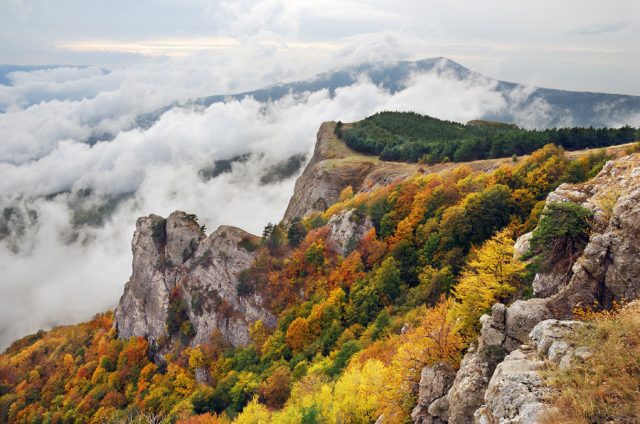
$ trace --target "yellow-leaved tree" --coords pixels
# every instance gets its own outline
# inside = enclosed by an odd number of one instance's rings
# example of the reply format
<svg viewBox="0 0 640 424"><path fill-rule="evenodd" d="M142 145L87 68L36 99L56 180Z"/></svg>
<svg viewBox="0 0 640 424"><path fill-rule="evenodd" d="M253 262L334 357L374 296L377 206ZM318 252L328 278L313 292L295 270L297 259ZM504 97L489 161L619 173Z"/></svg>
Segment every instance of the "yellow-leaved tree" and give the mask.
<svg viewBox="0 0 640 424"><path fill-rule="evenodd" d="M452 306L453 300L442 298L438 304L430 308L426 308L418 324L399 337L396 351L390 365L386 371L384 390L381 403L386 422L404 422L408 417L411 410L415 405L415 388L420 379L420 374L423 367L441 362L446 362L457 368L463 344L463 339L459 336L448 312Z"/></svg>
<svg viewBox="0 0 640 424"><path fill-rule="evenodd" d="M461 334L467 337L474 337L479 327L479 317L488 311L495 302L506 301L518 290L522 282L522 277L526 264L514 256L514 241L511 235L512 231L508 227L485 242L481 247L472 249L469 260L453 290L456 301L451 310L457 327Z"/></svg>

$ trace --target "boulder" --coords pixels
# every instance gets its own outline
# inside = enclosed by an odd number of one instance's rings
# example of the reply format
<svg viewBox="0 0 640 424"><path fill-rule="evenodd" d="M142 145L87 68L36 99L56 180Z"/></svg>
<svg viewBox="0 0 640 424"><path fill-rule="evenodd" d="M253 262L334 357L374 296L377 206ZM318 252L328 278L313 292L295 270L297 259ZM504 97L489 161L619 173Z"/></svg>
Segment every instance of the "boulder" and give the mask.
<svg viewBox="0 0 640 424"><path fill-rule="evenodd" d="M484 394L488 384L491 374L490 364L485 360L482 352L476 349L470 349L463 359L452 386L447 395L447 403L449 408L447 412L449 424L468 424L473 423L473 417L476 410L484 402Z"/></svg>
<svg viewBox="0 0 640 424"><path fill-rule="evenodd" d="M505 357L504 361L498 365L489 383L484 396L485 404L474 413L474 421L484 424L499 423L522 424L531 424L538 423L548 408L543 401L550 393L550 389L546 387L538 371L543 367L544 362L536 358L535 353L516 350Z"/></svg>
<svg viewBox="0 0 640 424"><path fill-rule="evenodd" d="M524 234L517 239L514 245L514 257L519 259L525 255L529 250L530 246L530 242L533 232L529 232Z"/></svg>
<svg viewBox="0 0 640 424"><path fill-rule="evenodd" d="M538 323L531 331L528 342L512 352L496 367L484 394L484 404L474 412L475 423L486 424L499 423L522 424L534 424L541 423L544 415L550 411L552 407L548 402L554 391L544 380L540 373L543 368L553 364L562 368L570 367L573 361L582 359L590 355L587 348L574 346L571 335L587 324L581 322L550 319Z"/></svg>

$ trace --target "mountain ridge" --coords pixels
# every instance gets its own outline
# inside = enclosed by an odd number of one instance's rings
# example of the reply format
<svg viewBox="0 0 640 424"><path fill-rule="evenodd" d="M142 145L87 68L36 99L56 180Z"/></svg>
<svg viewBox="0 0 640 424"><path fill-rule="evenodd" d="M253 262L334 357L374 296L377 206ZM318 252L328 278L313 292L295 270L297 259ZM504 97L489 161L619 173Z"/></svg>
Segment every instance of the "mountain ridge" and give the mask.
<svg viewBox="0 0 640 424"><path fill-rule="evenodd" d="M640 113L640 96L582 91L571 91L529 86L512 82L502 81L482 75L444 57L438 57L414 61L401 61L393 63L382 63L364 64L326 72L308 80L274 85L266 88L244 92L209 96L193 99L189 99L166 106L153 113L139 116L136 121L136 125L142 128L148 128L165 112L174 107L207 107L215 103L252 97L260 102L270 102L278 100L288 94L298 94L326 89L333 95L335 90L356 83L359 77L364 76L374 84L394 93L402 91L411 75L432 72L440 76L446 75L458 81L474 79L490 85L503 97L509 108L524 109L539 102L548 106L544 114L555 118L548 121L543 127L550 128L563 123L567 126L606 126L613 115L622 116ZM511 113L489 113L477 118L518 124L517 118ZM517 99L525 94L524 99Z"/></svg>

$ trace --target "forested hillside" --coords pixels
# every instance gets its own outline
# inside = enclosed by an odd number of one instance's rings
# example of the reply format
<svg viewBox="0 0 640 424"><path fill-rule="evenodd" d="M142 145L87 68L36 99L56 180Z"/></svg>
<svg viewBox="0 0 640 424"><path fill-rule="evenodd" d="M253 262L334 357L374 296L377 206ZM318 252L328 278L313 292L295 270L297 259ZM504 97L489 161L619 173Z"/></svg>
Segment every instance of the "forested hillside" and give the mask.
<svg viewBox="0 0 640 424"><path fill-rule="evenodd" d="M481 159L497 158L529 154L547 144L552 143L569 150L605 147L632 142L639 138L639 130L628 126L620 128L568 128L537 130L529 130L521 129L514 125L485 121L472 121L466 124L442 120L410 112L381 112L347 127L338 126L337 133L351 148L359 152L377 155L383 160L394 161L417 162L432 164L444 161L463 162Z"/></svg>
<svg viewBox="0 0 640 424"><path fill-rule="evenodd" d="M111 313L100 314L88 323L41 332L14 343L0 358L0 422L177 422L208 423L373 422L383 413L387 422L406 422L416 403L421 368L441 361L457 368L464 350L479 332L479 316L490 310L492 303L531 296L531 281L537 268L549 261L547 244L565 236L580 241L590 216L581 209L559 208L541 217L544 222L568 222L560 233L542 229L533 239L531 252L537 259L527 264L514 257L514 238L537 227L546 195L563 182L580 182L596 174L608 158L605 153L595 153L570 162L561 147L547 144L526 159L507 164L489 173L475 172L463 165L439 174L416 174L404 180L356 194L348 186L328 211L265 227L254 263L239 275L238 294L260 293L279 318L274 331L257 321L251 326L251 345L232 349L214 332L208 342L189 348L192 328L185 319L179 285L173 297L167 327L181 334L182 343L161 358L144 338L117 339ZM396 115L380 114L342 134L353 147L355 137L376 133L384 143L380 153L401 134L412 142L397 144L398 148L423 139L430 150L435 138L424 138L425 132L452 139L452 158L462 145L502 139L507 147L518 133L541 143L551 132L526 132L508 127L464 126L409 114ZM340 247L330 238L330 226L342 219L361 229L363 237L347 239ZM626 137L630 129L601 131L609 137ZM492 149L473 148L473 155L483 155ZM391 115L398 119L394 127L389 124Z"/></svg>

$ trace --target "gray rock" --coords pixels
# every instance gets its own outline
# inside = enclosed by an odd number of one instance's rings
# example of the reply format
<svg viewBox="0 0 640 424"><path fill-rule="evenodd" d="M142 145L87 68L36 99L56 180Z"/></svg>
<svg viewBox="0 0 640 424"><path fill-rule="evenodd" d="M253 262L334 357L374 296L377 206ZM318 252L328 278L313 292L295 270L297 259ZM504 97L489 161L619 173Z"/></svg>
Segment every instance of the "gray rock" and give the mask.
<svg viewBox="0 0 640 424"><path fill-rule="evenodd" d="M351 186L355 192L362 190L368 190L377 185L386 185L399 178L404 178L416 172L420 166L413 164L409 164L381 161L374 157L359 154L353 151L337 138L334 132L336 122L324 122L317 133L317 140L312 158L300 177L296 180L294 193L289 203L284 216L284 221L289 221L295 217L303 217L313 211L325 211L329 206L338 201L340 193L344 188Z"/></svg>
<svg viewBox="0 0 640 424"><path fill-rule="evenodd" d="M506 310L506 315L505 324L506 332L509 337L517 342L512 348L508 348L509 352L521 344L528 342L530 332L536 324L545 319L553 317L553 315L546 305L546 302L542 299L531 299L527 301L517 300Z"/></svg>
<svg viewBox="0 0 640 424"><path fill-rule="evenodd" d="M146 337L150 343L166 349L180 336L167 333L168 310L172 293L177 290L180 300L184 305L187 317L195 333L189 343L194 346L209 341L213 333L219 331L225 341L234 346L246 345L250 341L248 329L249 324L259 319L272 328L276 322L276 317L266 308L258 294L241 297L237 293L237 274L251 265L256 253L246 249L252 244L257 242L257 237L233 227L223 226L207 237L195 220L195 216L180 212L173 212L167 220L154 215L138 219L132 243L133 259L133 272L115 312L115 325L119 337L125 339L136 336Z"/></svg>
<svg viewBox="0 0 640 424"><path fill-rule="evenodd" d="M553 319L549 319L541 322L532 330L529 337L536 347L537 351L539 355L545 355L555 362L559 360L553 359L568 351L570 347L566 340L573 334L575 334L580 328L585 326L585 323L578 321L561 321Z"/></svg>
<svg viewBox="0 0 640 424"><path fill-rule="evenodd" d="M476 423L495 423L532 424L541 422L542 416L550 411L552 406L547 403L553 393L553 389L546 384L539 373L543 366L548 367L556 364L561 370L571 366L573 358L582 357L589 354L588 349L574 346L570 337L586 324L582 322L550 319L542 321L534 327L530 334L530 341L536 349L527 344L512 352L496 367L484 395L484 404L474 414Z"/></svg>
<svg viewBox="0 0 640 424"><path fill-rule="evenodd" d="M448 415L449 424L468 424L473 422L473 417L475 410L484 402L484 395L490 376L490 368L488 363L484 359L482 354L478 351L471 351L466 354L463 359L452 386L447 395L447 401L449 406Z"/></svg>
<svg viewBox="0 0 640 424"><path fill-rule="evenodd" d="M498 365L489 383L484 397L485 403L475 414L475 419L480 422L519 423L537 423L546 409L543 400L549 393L537 371L543 366L544 362L535 358L535 354L517 350L505 357L504 361ZM486 417L483 421L482 417Z"/></svg>
<svg viewBox="0 0 640 424"><path fill-rule="evenodd" d="M492 306L492 312L491 316L494 326L498 329L503 330L504 328L506 317L506 306L501 303L497 303Z"/></svg>
<svg viewBox="0 0 640 424"><path fill-rule="evenodd" d="M284 219L288 221L295 217L303 217L307 214L314 211L323 211L338 200L340 192L349 185L356 191L360 188L366 176L373 168L373 162L340 163L335 161L342 158L342 152L334 150L336 137L334 133L335 123L328 122L322 124L318 132L313 156L300 177L296 180L294 193L285 212Z"/></svg>
<svg viewBox="0 0 640 424"><path fill-rule="evenodd" d="M579 347L574 350L573 355L577 358L581 360L585 360L593 355L593 354L589 348L585 347Z"/></svg>
<svg viewBox="0 0 640 424"><path fill-rule="evenodd" d="M334 250L346 257L350 251L357 247L358 243L369 229L373 228L373 224L368 216L359 214L353 209L349 210L343 211L331 217L327 224L330 230L327 240Z"/></svg>
<svg viewBox="0 0 640 424"><path fill-rule="evenodd" d="M431 405L445 396L452 384L457 372L448 364L444 363L438 363L431 366L427 366L422 369L418 395L418 402L411 415L413 422L421 424L437 424L442 422L446 422L446 418L437 414L443 409L441 405L442 401L432 409Z"/></svg>
<svg viewBox="0 0 640 424"><path fill-rule="evenodd" d="M557 317L570 318L573 306L588 306L596 300L605 306L616 300L631 300L640 297L640 286L636 277L640 274L640 155L636 154L608 162L595 178L587 183L571 186L572 190L578 190L584 193L579 203L595 212L595 219L592 234L586 247L572 267L572 276L567 286L549 300L550 307L557 311ZM562 185L555 195L571 200Z"/></svg>
<svg viewBox="0 0 640 424"><path fill-rule="evenodd" d="M533 232L529 232L524 234L517 239L514 245L514 257L519 259L523 257L529 250L530 246L530 242Z"/></svg>
<svg viewBox="0 0 640 424"><path fill-rule="evenodd" d="M556 293L568 283L569 275L557 273L558 272L540 272L536 274L532 283L533 292L536 297L548 297Z"/></svg>
<svg viewBox="0 0 640 424"><path fill-rule="evenodd" d="M193 255L195 249L199 243L205 236L193 216L180 212L174 212L168 218L166 222L166 236L165 253L167 258L173 266L178 266L182 264Z"/></svg>
<svg viewBox="0 0 640 424"><path fill-rule="evenodd" d="M445 423L449 423L449 402L447 396L444 396L438 399L437 399L430 404L427 411L431 419L434 424Z"/></svg>

